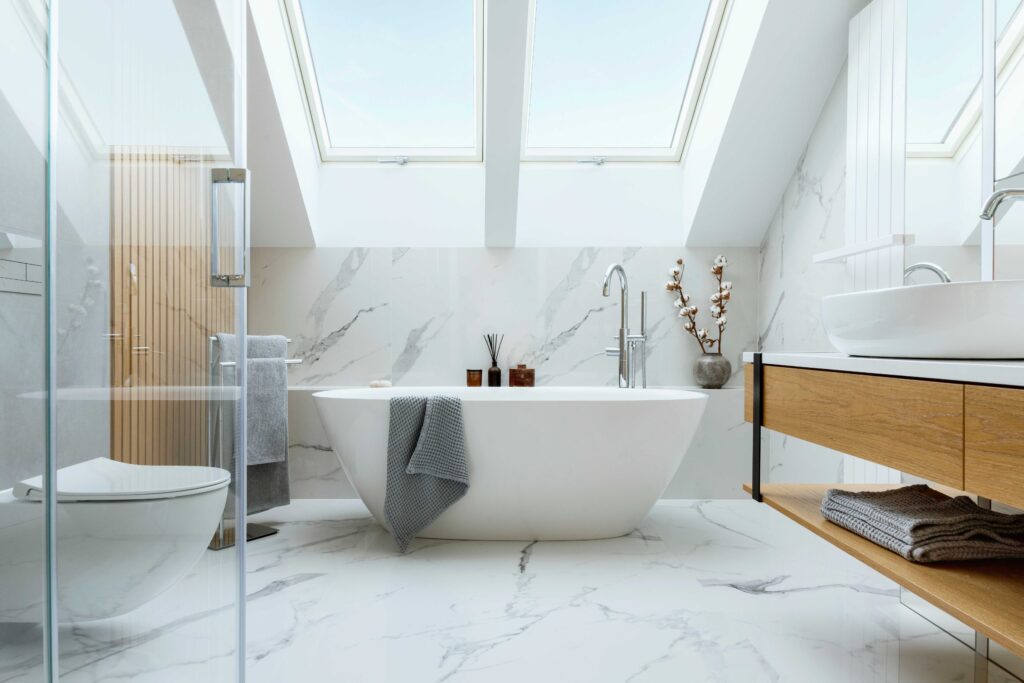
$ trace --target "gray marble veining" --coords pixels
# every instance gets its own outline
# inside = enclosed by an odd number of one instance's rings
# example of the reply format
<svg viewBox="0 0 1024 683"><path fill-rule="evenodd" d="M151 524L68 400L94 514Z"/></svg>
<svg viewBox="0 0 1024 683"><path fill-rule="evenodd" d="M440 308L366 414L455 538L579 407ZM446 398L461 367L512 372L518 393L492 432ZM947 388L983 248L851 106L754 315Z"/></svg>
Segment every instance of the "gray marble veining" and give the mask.
<svg viewBox="0 0 1024 683"><path fill-rule="evenodd" d="M763 351L834 351L821 324L821 296L845 291L845 265L832 263L813 264L813 255L842 246L844 239L845 199L845 148L846 80L844 72L837 81L763 239L760 254L756 346ZM767 437L770 474L773 481L842 481L843 455L774 432Z"/></svg>
<svg viewBox="0 0 1024 683"><path fill-rule="evenodd" d="M503 369L521 362L536 368L538 385L614 385L615 361L604 354L619 326L618 301L601 296L604 269L612 262L625 263L633 296L633 326L638 327L639 291L648 291L648 377L650 386L692 386L692 367L700 350L683 329L665 285L676 259L682 256L690 266L686 283L696 305L705 306L714 284L707 267L720 251L730 257L728 276L735 284L725 348L733 364L732 387L742 384L741 354L757 345L758 251L753 249L695 249L666 247L584 248L546 248L256 249L253 259L261 275L249 294L250 331L256 334L285 334L294 340L291 351L305 361L289 370L292 387L365 386L373 380L388 379L398 385L458 385L464 383L466 368L486 368L490 362L481 335L491 331L506 335L499 361ZM702 426L702 448L680 468L680 479L670 487L669 496L735 496L740 493L726 479L747 448L734 416L726 415L726 405L739 414L738 403L723 399ZM333 453L299 446L326 444L311 400L290 409L292 432L292 484L295 497L354 495Z"/></svg>
<svg viewBox="0 0 1024 683"><path fill-rule="evenodd" d="M687 285L697 303L705 304L713 283L705 268L720 250L658 247L497 249L473 248L331 249L257 249L254 258L262 275L250 293L250 330L256 334L284 333L297 341L292 350L306 362L291 369L292 384L331 386L364 386L372 380L387 378L396 383L438 385L462 384L466 367L485 367L488 361L481 335L492 330L506 335L500 364L507 366L525 362L536 367L540 383L602 385L614 378L614 363L601 355L618 327L618 304L600 296L604 267L613 262L626 262L632 292L649 291L650 384L679 386L692 383L691 365L699 351L682 329L664 285L676 258L683 256L692 267ZM732 248L721 250L731 258L729 277L735 284L726 352L736 357L756 344L757 250Z"/></svg>
<svg viewBox="0 0 1024 683"><path fill-rule="evenodd" d="M280 534L249 544L247 680L254 682L344 680L359 683L482 682L583 680L593 683L692 681L817 683L821 681L927 683L973 682L974 656L967 647L902 605L893 583L767 508L749 501L660 503L635 532L621 538L586 542L488 542L417 540L407 555L397 555L388 536L357 501L301 501L253 518L280 527ZM229 589L233 557L212 551L182 585L122 619L84 624L62 631L62 680L72 682L131 680L140 683L222 683L233 678L230 589L210 603L212 585ZM26 638L13 634L0 645L0 681L32 682L41 665ZM995 666L989 668L990 683L1010 683L1011 679Z"/></svg>

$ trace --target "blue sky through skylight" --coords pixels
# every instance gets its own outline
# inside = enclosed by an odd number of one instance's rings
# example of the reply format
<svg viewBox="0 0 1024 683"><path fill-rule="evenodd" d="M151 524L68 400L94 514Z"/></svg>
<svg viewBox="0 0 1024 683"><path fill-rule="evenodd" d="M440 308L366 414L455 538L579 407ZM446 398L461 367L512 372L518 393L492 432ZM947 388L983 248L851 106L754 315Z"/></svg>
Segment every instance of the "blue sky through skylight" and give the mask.
<svg viewBox="0 0 1024 683"><path fill-rule="evenodd" d="M406 0L300 0L330 140L331 147L370 148L473 148L476 143L474 17L472 0L447 0L443 2L421 2Z"/></svg>
<svg viewBox="0 0 1024 683"><path fill-rule="evenodd" d="M534 34L532 78L528 124L528 148L671 148L687 84L710 3L706 0L537 0Z"/></svg>

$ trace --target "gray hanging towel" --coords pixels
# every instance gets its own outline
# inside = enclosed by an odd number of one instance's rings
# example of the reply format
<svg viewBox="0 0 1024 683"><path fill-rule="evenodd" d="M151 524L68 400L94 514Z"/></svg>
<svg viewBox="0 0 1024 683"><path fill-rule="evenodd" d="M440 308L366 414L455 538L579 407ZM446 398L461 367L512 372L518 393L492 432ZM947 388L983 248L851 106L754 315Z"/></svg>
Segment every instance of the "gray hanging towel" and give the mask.
<svg viewBox="0 0 1024 683"><path fill-rule="evenodd" d="M287 366L283 358L249 358L248 363L247 413L248 452L247 464L251 466L283 462L287 459L288 447L288 417Z"/></svg>
<svg viewBox="0 0 1024 683"><path fill-rule="evenodd" d="M413 538L436 519L450 506L466 494L469 484L461 400L450 396L417 397L401 396L390 399L390 408L385 515L399 549L404 553Z"/></svg>
<svg viewBox="0 0 1024 683"><path fill-rule="evenodd" d="M287 458L288 452L288 404L287 381L287 338L280 335L259 336L250 334L247 338L248 373L247 402L247 463L248 483L247 510L250 514L288 504L290 500L290 487ZM217 334L221 361L237 362L238 341L234 334ZM238 376L224 373L229 378ZM233 440L237 449L238 438Z"/></svg>

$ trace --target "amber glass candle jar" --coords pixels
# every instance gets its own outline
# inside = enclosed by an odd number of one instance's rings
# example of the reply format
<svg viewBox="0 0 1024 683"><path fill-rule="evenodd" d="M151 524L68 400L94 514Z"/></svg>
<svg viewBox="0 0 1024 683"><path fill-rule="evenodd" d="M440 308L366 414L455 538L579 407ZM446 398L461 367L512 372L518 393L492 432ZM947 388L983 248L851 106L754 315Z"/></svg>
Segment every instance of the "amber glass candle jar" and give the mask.
<svg viewBox="0 0 1024 683"><path fill-rule="evenodd" d="M482 369L467 369L466 373L466 386L471 387L482 387L482 379L483 373Z"/></svg>

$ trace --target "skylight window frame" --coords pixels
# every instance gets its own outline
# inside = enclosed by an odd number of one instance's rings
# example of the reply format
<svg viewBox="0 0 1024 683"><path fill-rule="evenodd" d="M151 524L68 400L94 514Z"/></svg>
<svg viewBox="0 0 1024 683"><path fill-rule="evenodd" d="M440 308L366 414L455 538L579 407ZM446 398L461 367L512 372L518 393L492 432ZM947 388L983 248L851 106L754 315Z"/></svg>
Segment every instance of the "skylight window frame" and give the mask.
<svg viewBox="0 0 1024 683"><path fill-rule="evenodd" d="M484 0L471 0L473 8L474 92L474 147L338 147L331 144L327 122L316 74L315 64L310 47L300 0L282 0L305 97L311 125L321 160L325 162L395 162L403 166L408 162L483 162L484 42L485 29Z"/></svg>
<svg viewBox="0 0 1024 683"><path fill-rule="evenodd" d="M723 31L729 0L710 0L704 23L678 114L671 145L666 147L529 147L528 143L534 66L534 46L538 0L530 0L523 105L523 129L521 142L520 157L523 162L567 162L602 165L606 162L680 162L682 158L701 99L710 77L714 59Z"/></svg>

